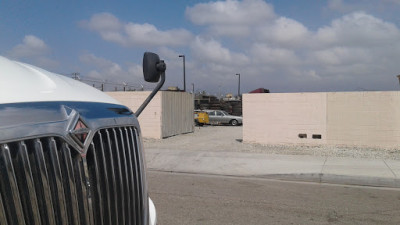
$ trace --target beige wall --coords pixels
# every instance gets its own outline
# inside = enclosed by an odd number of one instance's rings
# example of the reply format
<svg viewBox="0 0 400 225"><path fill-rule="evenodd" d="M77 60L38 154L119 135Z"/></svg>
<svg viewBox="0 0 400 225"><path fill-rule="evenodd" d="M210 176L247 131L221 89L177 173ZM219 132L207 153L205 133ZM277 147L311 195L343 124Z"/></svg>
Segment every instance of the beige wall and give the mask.
<svg viewBox="0 0 400 225"><path fill-rule="evenodd" d="M193 124L193 99L192 94L189 93L160 91L154 97L138 118L140 123L141 129L144 137L159 139L184 133L193 132L194 129ZM150 95L151 91L141 91L139 92L108 92L106 93L128 107L134 112L138 109L145 99Z"/></svg>
<svg viewBox="0 0 400 225"><path fill-rule="evenodd" d="M243 94L243 115L244 119L243 130L243 141L252 142L264 144L321 144L351 146L391 147L397 147L400 143L400 92L335 92L331 93L301 93ZM323 139L313 139L312 134L320 134ZM301 133L307 134L307 138L301 139L297 136Z"/></svg>
<svg viewBox="0 0 400 225"><path fill-rule="evenodd" d="M143 136L143 137L150 138L161 139L162 137L161 129L162 125L161 121L162 113L162 92L158 92L150 102L147 107L146 107L138 118ZM135 113L139 107L150 94L150 91L141 91L139 92L108 92L106 93L128 107Z"/></svg>
<svg viewBox="0 0 400 225"><path fill-rule="evenodd" d="M327 100L328 112L327 116L328 124L327 131L330 144L339 145L369 146L378 147L398 147L400 144L400 92L358 92L342 93L329 93Z"/></svg>
<svg viewBox="0 0 400 225"><path fill-rule="evenodd" d="M247 142L254 142L264 144L289 144L293 143L298 144L326 144L326 94L320 93L274 94L243 94L243 140ZM322 135L322 139L312 139L311 134L318 134ZM299 139L298 134L307 134L307 138Z"/></svg>

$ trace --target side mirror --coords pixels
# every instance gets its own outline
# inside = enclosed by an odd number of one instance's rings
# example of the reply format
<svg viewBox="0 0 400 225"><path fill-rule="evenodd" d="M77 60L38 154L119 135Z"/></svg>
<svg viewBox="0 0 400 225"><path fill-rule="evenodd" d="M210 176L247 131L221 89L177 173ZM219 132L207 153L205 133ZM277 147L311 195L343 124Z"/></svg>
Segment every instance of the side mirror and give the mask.
<svg viewBox="0 0 400 225"><path fill-rule="evenodd" d="M143 61L143 72L145 81L149 82L154 83L159 81L158 85L155 88L135 113L137 118L155 95L161 88L163 85L165 81L165 77L166 65L162 59L161 61L159 57L157 54L149 52L145 52L144 54Z"/></svg>
<svg viewBox="0 0 400 225"><path fill-rule="evenodd" d="M143 61L143 72L145 81L153 83L158 82L162 73L164 73L166 69L166 65L162 59L161 61L159 57L157 54L149 52L145 52L144 54Z"/></svg>

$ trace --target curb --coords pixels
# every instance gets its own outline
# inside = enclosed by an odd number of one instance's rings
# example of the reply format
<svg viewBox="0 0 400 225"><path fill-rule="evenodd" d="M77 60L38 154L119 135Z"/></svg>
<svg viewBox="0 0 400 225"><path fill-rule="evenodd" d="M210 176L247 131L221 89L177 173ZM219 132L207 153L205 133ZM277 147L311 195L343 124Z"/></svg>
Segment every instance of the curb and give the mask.
<svg viewBox="0 0 400 225"><path fill-rule="evenodd" d="M146 158L147 168L150 170L167 172L238 177L260 178L293 181L302 181L318 183L327 183L345 185L351 185L377 187L400 188L400 178L397 174L400 172L400 168L396 161L388 163L382 160L358 160L346 158L329 158L307 156L269 155L247 153L227 152L195 152L153 149L147 152Z"/></svg>
<svg viewBox="0 0 400 225"><path fill-rule="evenodd" d="M350 176L346 175L324 174L310 173L308 174L278 174L258 175L253 177L261 178L282 180L299 181L334 184L349 185L363 186L376 187L400 188L400 179L394 178L369 177L363 176Z"/></svg>
<svg viewBox="0 0 400 225"><path fill-rule="evenodd" d="M310 173L288 174L277 174L255 175L245 175L229 174L209 173L189 171L183 171L165 170L153 168L147 168L148 171L169 173L186 174L206 175L226 177L235 177L252 178L265 179L285 181L292 181L305 182L333 184L342 185L371 187L392 188L400 189L400 179L394 178L369 177L363 176L333 175L335 174Z"/></svg>

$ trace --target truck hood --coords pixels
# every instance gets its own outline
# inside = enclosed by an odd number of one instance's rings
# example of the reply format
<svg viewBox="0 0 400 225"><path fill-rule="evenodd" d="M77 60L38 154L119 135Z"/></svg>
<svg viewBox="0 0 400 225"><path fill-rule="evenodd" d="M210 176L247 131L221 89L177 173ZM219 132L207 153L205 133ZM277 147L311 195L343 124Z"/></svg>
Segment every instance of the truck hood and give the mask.
<svg viewBox="0 0 400 225"><path fill-rule="evenodd" d="M9 103L36 102L61 101L92 102L98 102L116 104L122 104L108 95L90 86L79 81L74 80L65 76L53 73L31 65L10 60L4 57L0 56L0 104Z"/></svg>

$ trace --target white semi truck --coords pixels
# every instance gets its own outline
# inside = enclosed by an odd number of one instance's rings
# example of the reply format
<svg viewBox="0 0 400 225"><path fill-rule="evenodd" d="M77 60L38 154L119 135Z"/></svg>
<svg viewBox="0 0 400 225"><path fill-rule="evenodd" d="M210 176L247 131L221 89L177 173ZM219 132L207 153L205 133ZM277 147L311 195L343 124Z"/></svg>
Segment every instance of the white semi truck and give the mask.
<svg viewBox="0 0 400 225"><path fill-rule="evenodd" d="M128 225L156 224L156 213L154 205L148 194L141 132L137 117L163 84L165 80L165 64L155 53L144 53L143 68L145 80L151 82L159 82L156 88L138 110L134 112L111 97L81 82L26 64L0 57L0 224L5 225L42 224L61 225L87 225L91 224Z"/></svg>

